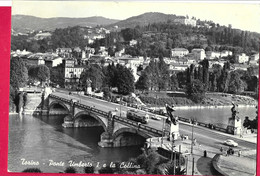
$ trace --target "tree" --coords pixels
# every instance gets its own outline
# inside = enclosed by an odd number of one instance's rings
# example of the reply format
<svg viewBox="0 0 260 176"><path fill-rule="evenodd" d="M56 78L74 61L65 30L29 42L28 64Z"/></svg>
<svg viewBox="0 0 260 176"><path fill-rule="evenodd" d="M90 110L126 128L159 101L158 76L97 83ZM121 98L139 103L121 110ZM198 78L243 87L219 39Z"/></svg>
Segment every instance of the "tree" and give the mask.
<svg viewBox="0 0 260 176"><path fill-rule="evenodd" d="M64 172L67 173L76 173L77 172L75 168L73 167L67 167Z"/></svg>
<svg viewBox="0 0 260 176"><path fill-rule="evenodd" d="M192 81L188 84L187 85L186 91L187 97L188 95L190 99L197 103L200 103L205 97L205 84L199 80L197 79L196 79Z"/></svg>
<svg viewBox="0 0 260 176"><path fill-rule="evenodd" d="M233 93L235 94L243 92L246 88L246 83L240 79L240 76L238 72L236 71L232 71L234 72L231 72L230 76L230 80L228 86L228 91L229 93Z"/></svg>
<svg viewBox="0 0 260 176"><path fill-rule="evenodd" d="M116 68L117 68L117 83L118 93L123 94L125 95L131 93L129 92L134 92L134 77L133 75L129 69L118 64Z"/></svg>
<svg viewBox="0 0 260 176"><path fill-rule="evenodd" d="M89 78L92 81L91 86L93 90L98 89L100 90L101 86L102 88L103 83L104 75L102 71L102 69L99 65L95 64L91 65L89 65L81 74L80 79L82 83L83 86L86 86L86 82Z"/></svg>
<svg viewBox="0 0 260 176"><path fill-rule="evenodd" d="M94 166L90 166L92 167L85 167L84 169L84 173L94 173L95 169L94 170Z"/></svg>
<svg viewBox="0 0 260 176"><path fill-rule="evenodd" d="M32 173L42 173L42 171L40 169L36 168L28 168L24 170L21 172Z"/></svg>
<svg viewBox="0 0 260 176"><path fill-rule="evenodd" d="M49 68L45 65L38 65L40 66L36 67L36 71L37 75L36 74L37 79L41 82L41 84L46 81L50 79L50 72Z"/></svg>
<svg viewBox="0 0 260 176"><path fill-rule="evenodd" d="M14 89L18 89L20 87L24 87L26 84L28 80L28 71L24 62L23 63L23 59L18 57L14 57L16 58L11 58L10 67L10 84Z"/></svg>
<svg viewBox="0 0 260 176"><path fill-rule="evenodd" d="M64 85L64 71L62 65L58 65L60 66L50 68L50 81L54 83L58 84L58 85L63 87Z"/></svg>
<svg viewBox="0 0 260 176"><path fill-rule="evenodd" d="M146 90L149 90L150 85L149 82L149 75L148 77L147 73L143 73L139 78L135 85L137 87L135 88L143 91Z"/></svg>

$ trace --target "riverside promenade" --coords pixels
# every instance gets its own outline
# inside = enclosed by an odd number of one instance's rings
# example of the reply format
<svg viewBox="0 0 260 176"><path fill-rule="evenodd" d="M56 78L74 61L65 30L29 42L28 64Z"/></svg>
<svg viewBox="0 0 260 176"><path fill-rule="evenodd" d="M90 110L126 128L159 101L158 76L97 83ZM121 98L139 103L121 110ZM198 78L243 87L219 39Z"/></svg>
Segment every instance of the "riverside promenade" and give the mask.
<svg viewBox="0 0 260 176"><path fill-rule="evenodd" d="M233 155L226 156L226 151L224 150L221 154L220 150L216 150L215 148L201 145L197 143L193 148L193 155L189 156L187 172L187 175L192 175L192 157L194 157L195 164L194 165L194 175L216 175L235 176L239 175L244 176L251 176L256 175L256 150L243 150L240 158L238 155L238 149L234 148L235 152ZM242 140L249 141L253 143L257 142L257 134L249 134L242 137L244 138L240 138L240 136L232 136ZM205 149L207 152L207 157L204 157L204 153Z"/></svg>

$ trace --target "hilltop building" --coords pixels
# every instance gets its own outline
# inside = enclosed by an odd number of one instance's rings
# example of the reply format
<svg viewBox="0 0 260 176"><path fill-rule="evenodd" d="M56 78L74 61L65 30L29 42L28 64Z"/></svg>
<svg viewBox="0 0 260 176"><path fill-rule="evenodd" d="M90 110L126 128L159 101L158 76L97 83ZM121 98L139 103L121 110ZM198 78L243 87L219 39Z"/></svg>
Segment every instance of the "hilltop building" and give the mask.
<svg viewBox="0 0 260 176"><path fill-rule="evenodd" d="M179 24L190 25L194 27L196 26L197 21L195 19L191 19L187 17L179 17L175 19L174 18L174 22Z"/></svg>
<svg viewBox="0 0 260 176"><path fill-rule="evenodd" d="M182 57L188 54L189 52L187 49L183 48L175 48L171 50L171 56L174 57Z"/></svg>

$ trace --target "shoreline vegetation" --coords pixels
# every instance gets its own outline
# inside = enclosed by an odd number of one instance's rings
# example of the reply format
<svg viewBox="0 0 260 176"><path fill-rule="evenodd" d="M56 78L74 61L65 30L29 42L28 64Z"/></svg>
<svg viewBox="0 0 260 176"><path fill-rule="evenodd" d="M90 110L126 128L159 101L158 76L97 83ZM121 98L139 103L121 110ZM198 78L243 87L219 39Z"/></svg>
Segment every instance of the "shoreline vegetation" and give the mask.
<svg viewBox="0 0 260 176"><path fill-rule="evenodd" d="M232 103L234 103L238 105L238 107L257 106L258 102L257 100L249 96L239 95L235 95L223 93L210 93L205 96L201 103L195 103L194 101L190 100L188 96L183 93L178 93L156 92L152 92L154 93L149 92L149 93L139 95L140 100L145 104L150 107L159 107L161 108L165 106L165 104L173 105L177 108L179 109L198 108L217 108L228 107L232 107Z"/></svg>

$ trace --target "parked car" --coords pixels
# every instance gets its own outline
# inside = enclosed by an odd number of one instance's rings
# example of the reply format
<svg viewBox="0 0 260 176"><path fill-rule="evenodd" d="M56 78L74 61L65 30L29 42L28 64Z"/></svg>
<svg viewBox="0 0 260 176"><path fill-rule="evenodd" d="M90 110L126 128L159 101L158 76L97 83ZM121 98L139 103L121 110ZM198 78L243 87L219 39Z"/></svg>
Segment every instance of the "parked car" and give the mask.
<svg viewBox="0 0 260 176"><path fill-rule="evenodd" d="M230 139L227 140L226 141L225 139L224 144L230 146L235 147L239 146L237 145L239 144L234 141Z"/></svg>
<svg viewBox="0 0 260 176"><path fill-rule="evenodd" d="M150 115L151 119L157 120L161 120L162 118L157 115Z"/></svg>

